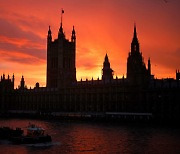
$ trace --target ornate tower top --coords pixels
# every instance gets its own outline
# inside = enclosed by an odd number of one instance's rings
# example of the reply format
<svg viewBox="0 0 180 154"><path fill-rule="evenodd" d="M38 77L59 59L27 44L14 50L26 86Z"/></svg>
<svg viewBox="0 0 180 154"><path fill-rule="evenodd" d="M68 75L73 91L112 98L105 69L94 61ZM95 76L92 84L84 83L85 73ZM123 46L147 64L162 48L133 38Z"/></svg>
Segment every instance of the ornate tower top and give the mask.
<svg viewBox="0 0 180 154"><path fill-rule="evenodd" d="M136 24L134 24L134 34L133 39L137 40L137 35L136 28Z"/></svg>
<svg viewBox="0 0 180 154"><path fill-rule="evenodd" d="M102 72L103 72L102 77L103 80L109 80L113 79L113 71L110 67L110 64L107 53L106 54L104 60Z"/></svg>
<svg viewBox="0 0 180 154"><path fill-rule="evenodd" d="M104 68L110 68L110 64L107 53L106 53L103 65Z"/></svg>
<svg viewBox="0 0 180 154"><path fill-rule="evenodd" d="M61 15L61 21L59 31L58 37L64 36L63 37L65 36L63 31L62 20L64 12L64 10L62 8Z"/></svg>
<svg viewBox="0 0 180 154"><path fill-rule="evenodd" d="M51 33L52 35L51 30L49 25L48 36L47 35L48 43L50 41L51 43L52 39L52 37Z"/></svg>
<svg viewBox="0 0 180 154"><path fill-rule="evenodd" d="M49 26L48 35L52 35L51 34L50 24Z"/></svg>
<svg viewBox="0 0 180 154"><path fill-rule="evenodd" d="M131 50L128 57L127 64L127 78L130 82L132 84L137 85L139 84L146 85L151 75L151 67L150 58L148 61L148 69L147 69L143 59L142 53L140 51L140 47L139 42L137 36L136 25L134 25L134 32L132 41L131 46Z"/></svg>
<svg viewBox="0 0 180 154"><path fill-rule="evenodd" d="M20 82L20 87L21 89L25 88L25 82L23 74Z"/></svg>
<svg viewBox="0 0 180 154"><path fill-rule="evenodd" d="M151 74L151 62L149 57L148 62L148 72L150 76Z"/></svg>
<svg viewBox="0 0 180 154"><path fill-rule="evenodd" d="M131 53L135 52L139 52L139 44L137 36L136 28L136 24L134 24L134 33L131 45Z"/></svg>
<svg viewBox="0 0 180 154"><path fill-rule="evenodd" d="M75 42L76 39L76 35L75 30L73 25L72 35L71 38L71 42Z"/></svg>

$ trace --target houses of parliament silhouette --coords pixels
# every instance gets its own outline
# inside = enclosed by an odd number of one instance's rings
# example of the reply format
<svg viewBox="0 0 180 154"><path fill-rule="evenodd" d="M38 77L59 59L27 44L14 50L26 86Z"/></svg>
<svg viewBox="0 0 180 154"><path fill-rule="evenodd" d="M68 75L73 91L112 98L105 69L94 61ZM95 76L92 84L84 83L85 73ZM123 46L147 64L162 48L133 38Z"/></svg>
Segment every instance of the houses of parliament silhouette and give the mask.
<svg viewBox="0 0 180 154"><path fill-rule="evenodd" d="M178 69L176 72L176 79L169 78L165 79L155 79L151 72L151 63L149 58L148 62L148 66L145 65L142 54L140 51L140 47L138 37L137 38L136 26L134 26L134 32L130 51L127 60L127 73L126 77L118 78L113 78L113 69L111 68L109 59L107 53L105 56L102 71L102 79L81 81L76 81L76 33L73 25L71 40L70 41L66 39L61 20L60 26L57 39L52 40L52 35L50 27L49 28L47 38L47 66L46 87L40 87L38 82L33 89L28 89L25 85L25 80L23 76L22 77L19 88L14 89L14 83L15 79L14 74L11 80L8 74L7 79L4 74L1 76L0 85L0 114L13 113L29 113L33 114L38 113L48 113L56 115L71 114L98 116L108 116L122 118L152 118L170 120L175 120L180 119L180 73Z"/></svg>

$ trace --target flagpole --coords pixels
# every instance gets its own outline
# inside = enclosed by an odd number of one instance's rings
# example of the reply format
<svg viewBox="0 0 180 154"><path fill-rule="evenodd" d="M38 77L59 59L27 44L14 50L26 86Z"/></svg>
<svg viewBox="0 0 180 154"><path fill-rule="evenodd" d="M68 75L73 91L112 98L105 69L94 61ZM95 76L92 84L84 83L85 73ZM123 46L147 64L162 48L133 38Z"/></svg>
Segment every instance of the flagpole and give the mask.
<svg viewBox="0 0 180 154"><path fill-rule="evenodd" d="M62 7L61 12L61 23L62 25L63 15L64 11Z"/></svg>

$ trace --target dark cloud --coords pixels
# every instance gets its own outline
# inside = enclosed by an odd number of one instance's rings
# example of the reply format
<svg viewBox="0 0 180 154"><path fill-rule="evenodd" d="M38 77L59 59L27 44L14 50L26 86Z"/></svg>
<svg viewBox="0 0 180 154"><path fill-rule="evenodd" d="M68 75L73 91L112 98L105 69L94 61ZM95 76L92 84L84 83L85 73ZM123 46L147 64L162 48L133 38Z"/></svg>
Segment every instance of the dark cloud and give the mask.
<svg viewBox="0 0 180 154"><path fill-rule="evenodd" d="M0 54L2 55L2 51L4 55L3 56L7 60L20 63L29 63L31 64L37 62L39 58L39 60L45 60L46 58L46 49L45 40L44 40L37 35L31 32L25 31L24 32L21 28L14 24L9 22L4 19L0 19L0 36L8 39L6 40L0 40ZM15 55L15 53L22 53L25 55L30 55L25 57L28 57L26 58L13 56L11 55ZM20 42L25 40L25 43L22 43L22 45L19 45ZM17 42L10 41L8 40L12 40L15 39L16 41ZM42 47L44 44L44 50Z"/></svg>
<svg viewBox="0 0 180 154"><path fill-rule="evenodd" d="M5 51L9 52L13 53L11 52L16 52L26 54L40 59L45 60L46 58L46 50L44 49L39 49L34 47L22 46L17 46L17 45L5 42L0 42L0 51Z"/></svg>
<svg viewBox="0 0 180 154"><path fill-rule="evenodd" d="M8 21L4 19L0 18L0 36L5 36L9 38L23 39L27 39L34 42L45 42L45 40L44 40L34 33L28 31L24 31L19 27L15 24L13 22L11 23Z"/></svg>
<svg viewBox="0 0 180 154"><path fill-rule="evenodd" d="M50 23L49 22L49 19L48 21L42 20L43 19L36 17L38 16L28 16L28 17L21 14L14 14L15 18L15 20L17 24L27 28L28 29L32 32L34 31L37 32L37 31L43 33L43 35L46 35L45 30L47 33L48 27L48 26L46 22Z"/></svg>
<svg viewBox="0 0 180 154"><path fill-rule="evenodd" d="M6 61L14 62L22 64L27 64L34 65L39 64L43 62L45 62L45 60L42 60L36 57L28 56L21 55L20 57L19 53L17 56L17 54L13 54L8 52L0 52L0 55L1 59L5 60ZM3 67L4 69L4 66Z"/></svg>
<svg viewBox="0 0 180 154"><path fill-rule="evenodd" d="M40 62L40 60L34 57L30 57L26 58L26 57L23 58L21 57L9 56L5 58L7 59L5 60L9 61L23 64L32 64L30 65L35 64L41 63Z"/></svg>

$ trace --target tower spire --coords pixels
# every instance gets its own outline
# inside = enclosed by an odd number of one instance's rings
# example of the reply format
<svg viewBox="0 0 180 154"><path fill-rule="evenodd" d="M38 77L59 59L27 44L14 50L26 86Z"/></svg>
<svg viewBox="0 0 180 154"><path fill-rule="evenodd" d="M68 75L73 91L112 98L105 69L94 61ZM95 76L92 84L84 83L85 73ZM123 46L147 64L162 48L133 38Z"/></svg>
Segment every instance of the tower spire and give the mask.
<svg viewBox="0 0 180 154"><path fill-rule="evenodd" d="M134 37L132 37L137 39L137 35L136 28L136 23L134 23Z"/></svg>
<svg viewBox="0 0 180 154"><path fill-rule="evenodd" d="M110 66L110 64L107 53L106 54L104 60L102 72L102 79L105 80L109 80L113 79L113 71Z"/></svg>
<svg viewBox="0 0 180 154"><path fill-rule="evenodd" d="M52 35L51 30L50 25L49 24L48 36L51 37L51 33Z"/></svg>
<svg viewBox="0 0 180 154"><path fill-rule="evenodd" d="M64 36L62 23L64 11L62 8L61 13L61 21L59 31L59 37L60 35Z"/></svg>
<svg viewBox="0 0 180 154"><path fill-rule="evenodd" d="M23 74L20 82L20 88L24 89L25 87L25 82Z"/></svg>
<svg viewBox="0 0 180 154"><path fill-rule="evenodd" d="M50 43L52 40L52 34L51 36L52 32L51 34L50 24L49 27L47 38L47 42Z"/></svg>
<svg viewBox="0 0 180 154"><path fill-rule="evenodd" d="M150 76L151 74L151 63L150 58L149 56L148 63L148 72Z"/></svg>
<svg viewBox="0 0 180 154"><path fill-rule="evenodd" d="M131 53L138 52L139 52L139 44L137 36L136 25L135 23L134 26L134 32L132 41L131 46Z"/></svg>
<svg viewBox="0 0 180 154"><path fill-rule="evenodd" d="M49 27L48 34L51 34L50 24Z"/></svg>
<svg viewBox="0 0 180 154"><path fill-rule="evenodd" d="M71 42L75 42L76 40L76 35L74 27L74 24L73 27L71 39Z"/></svg>
<svg viewBox="0 0 180 154"><path fill-rule="evenodd" d="M104 62L105 61L107 63L109 63L109 61L107 53L106 53Z"/></svg>

